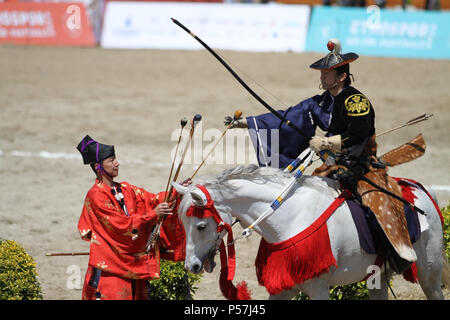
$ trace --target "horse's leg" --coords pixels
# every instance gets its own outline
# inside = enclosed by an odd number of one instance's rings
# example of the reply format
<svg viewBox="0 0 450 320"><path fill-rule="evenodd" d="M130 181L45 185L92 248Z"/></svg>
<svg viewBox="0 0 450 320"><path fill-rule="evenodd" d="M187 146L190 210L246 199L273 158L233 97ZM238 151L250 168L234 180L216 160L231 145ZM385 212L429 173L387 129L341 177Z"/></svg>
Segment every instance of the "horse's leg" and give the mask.
<svg viewBox="0 0 450 320"><path fill-rule="evenodd" d="M416 266L418 275L419 283L427 299L435 299L444 300L441 286L443 269L443 258L442 254L443 250L442 227L439 215L434 206L426 194L420 191L416 194L418 198L415 202L416 205L424 210L427 214L426 219L429 225L428 229L423 231L418 241L414 244L414 248L417 254ZM428 190L436 202L436 196L433 190L425 186L424 187ZM419 220L425 217L419 216Z"/></svg>
<svg viewBox="0 0 450 320"><path fill-rule="evenodd" d="M436 237L431 236L429 230L423 232L420 239L416 243L414 247L417 253L418 259L416 264L418 275L419 283L428 300L443 300L444 298L441 286L442 271L443 265L441 240Z"/></svg>
<svg viewBox="0 0 450 320"><path fill-rule="evenodd" d="M271 295L269 296L269 300L290 300L294 298L299 292L300 291L297 287L291 288L293 289L283 291L280 293L275 295Z"/></svg>

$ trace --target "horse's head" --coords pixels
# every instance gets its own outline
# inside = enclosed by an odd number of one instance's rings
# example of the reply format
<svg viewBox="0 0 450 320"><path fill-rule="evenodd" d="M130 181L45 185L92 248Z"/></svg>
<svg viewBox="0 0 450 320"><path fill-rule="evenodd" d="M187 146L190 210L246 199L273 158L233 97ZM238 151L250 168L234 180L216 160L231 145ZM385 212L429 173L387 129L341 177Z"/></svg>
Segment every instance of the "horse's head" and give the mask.
<svg viewBox="0 0 450 320"><path fill-rule="evenodd" d="M203 271L212 272L215 266L214 258L224 233L223 231L225 226L230 224L231 217L224 215L225 222L216 209L213 199L211 199L210 192L202 186L196 186L184 187L176 183L171 182L175 189L183 196L178 209L178 214L183 224L186 234L186 247L185 268L194 273L199 273Z"/></svg>

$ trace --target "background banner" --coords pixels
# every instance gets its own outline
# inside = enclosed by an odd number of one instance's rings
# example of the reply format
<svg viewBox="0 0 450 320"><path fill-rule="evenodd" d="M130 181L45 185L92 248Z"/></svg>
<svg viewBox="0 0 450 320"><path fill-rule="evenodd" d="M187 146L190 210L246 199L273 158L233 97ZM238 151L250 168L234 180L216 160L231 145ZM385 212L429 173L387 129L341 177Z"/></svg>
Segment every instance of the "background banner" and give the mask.
<svg viewBox="0 0 450 320"><path fill-rule="evenodd" d="M331 38L339 38L344 52L353 51L361 55L418 58L450 58L450 12L407 11L380 9L375 6L363 8L314 7L309 28L306 47L307 51L327 52L326 43Z"/></svg>
<svg viewBox="0 0 450 320"><path fill-rule="evenodd" d="M145 48L168 49L199 49L203 47L199 44L173 23L170 18L175 18L185 25L213 48L231 50L254 51L293 51L300 52L304 50L309 19L310 6L273 4L266 5L254 4L181 3L135 2L109 2L106 7L101 45L106 48L121 48L134 49Z"/></svg>
<svg viewBox="0 0 450 320"><path fill-rule="evenodd" d="M94 36L86 14L84 4L74 2L56 3L33 3L7 2L5 3L0 3L0 43L28 44L39 45L56 45L79 46L91 46L95 45Z"/></svg>

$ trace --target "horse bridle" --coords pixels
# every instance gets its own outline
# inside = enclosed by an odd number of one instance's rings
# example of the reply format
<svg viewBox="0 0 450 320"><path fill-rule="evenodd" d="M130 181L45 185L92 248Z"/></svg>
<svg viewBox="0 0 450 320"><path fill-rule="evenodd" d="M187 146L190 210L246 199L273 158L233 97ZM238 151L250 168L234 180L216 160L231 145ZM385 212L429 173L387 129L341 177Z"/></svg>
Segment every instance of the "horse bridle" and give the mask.
<svg viewBox="0 0 450 320"><path fill-rule="evenodd" d="M192 205L186 212L186 216L191 217L196 217L202 219L211 217L217 224L217 230L218 234L214 248L214 251L211 250L206 257L207 257L214 252L220 251L221 263L222 270L228 267L228 280L232 280L234 278L235 268L235 252L233 236L233 232L230 224L224 222L222 218L215 207L214 203L208 191L204 186L197 184L196 187L200 189L205 196L207 201L205 205L203 206ZM227 242L227 251L223 239L221 236L222 231L226 231L228 235Z"/></svg>

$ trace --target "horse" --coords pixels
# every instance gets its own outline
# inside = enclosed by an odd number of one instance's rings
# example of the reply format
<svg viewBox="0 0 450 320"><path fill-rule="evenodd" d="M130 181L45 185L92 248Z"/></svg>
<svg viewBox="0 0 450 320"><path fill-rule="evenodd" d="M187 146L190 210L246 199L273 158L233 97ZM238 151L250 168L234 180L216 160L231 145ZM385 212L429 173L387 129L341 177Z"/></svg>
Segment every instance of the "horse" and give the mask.
<svg viewBox="0 0 450 320"><path fill-rule="evenodd" d="M178 214L186 233L186 245L185 268L192 273L212 272L215 266L214 260L219 244L227 231L222 228L218 230L218 225L230 226L234 216L244 229L253 223L273 201L292 175L275 168L247 165L224 170L221 174L186 187L173 183L174 187L182 197L178 207ZM309 242L299 242L297 246L307 251L312 246L311 250L302 256L287 257L279 256L276 261L278 270L272 271L261 280L262 271L257 269L258 281L269 291L269 299L293 299L300 291L306 294L313 300L329 300L329 286L352 284L366 279L378 255L366 253L361 246L356 228L347 204L343 202L325 222L327 232L325 246L328 240L332 260L315 274L310 274L292 284L280 278L271 284L271 278L282 277L281 273L289 269L293 272L311 272L327 256L317 251L320 240L314 239ZM321 177L305 175L298 179L296 185L282 204L274 213L255 227L254 231L262 237L261 242L268 246L286 242L308 229L340 194L340 187L337 181ZM440 283L450 286L450 269L443 247L443 231L438 209L423 189L413 187L412 191L416 197L415 205L423 210L426 215L419 215L421 237L413 244L417 256L416 266L419 284L428 299L444 299ZM368 290L370 299L388 299L388 283L393 273L392 269L387 265L379 270L379 280L378 285ZM191 209L200 209L208 205L208 200L219 216L187 214ZM296 268L284 265L303 257L309 257L315 261L301 261L304 267ZM268 257L263 257L260 263L264 263Z"/></svg>

